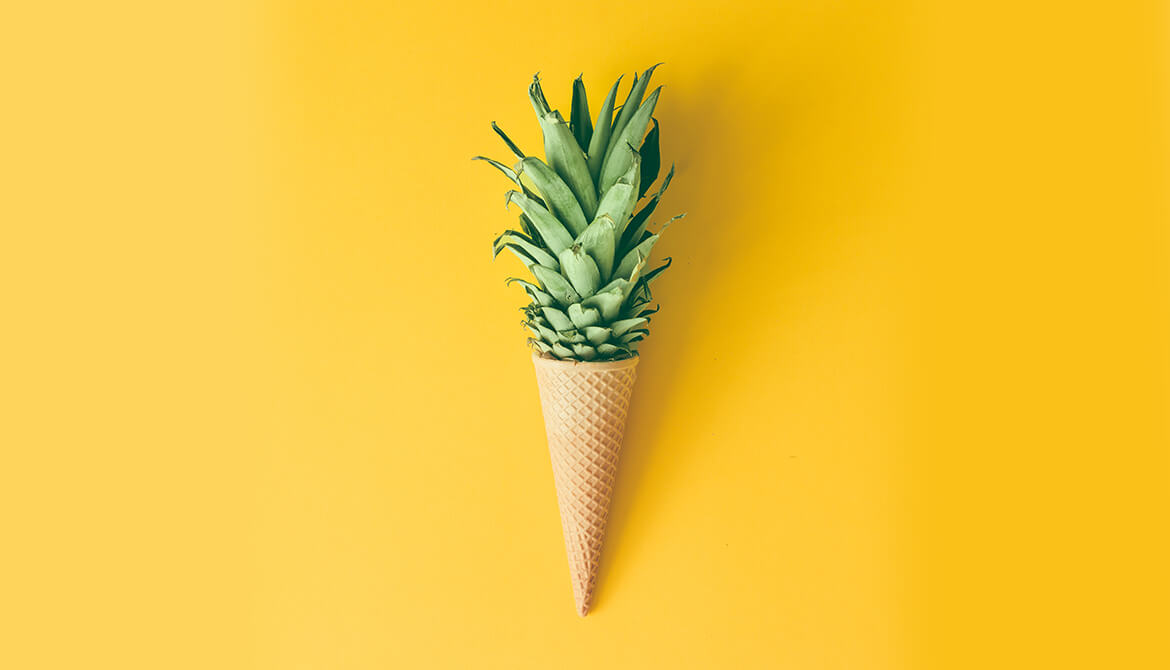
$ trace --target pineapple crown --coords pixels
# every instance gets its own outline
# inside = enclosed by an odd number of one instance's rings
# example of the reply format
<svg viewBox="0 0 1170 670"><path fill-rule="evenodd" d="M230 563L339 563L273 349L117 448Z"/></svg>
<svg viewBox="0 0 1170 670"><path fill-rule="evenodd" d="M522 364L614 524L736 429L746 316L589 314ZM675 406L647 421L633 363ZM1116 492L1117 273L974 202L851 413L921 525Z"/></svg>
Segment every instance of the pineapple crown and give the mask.
<svg viewBox="0 0 1170 670"><path fill-rule="evenodd" d="M662 87L645 96L655 65L635 78L624 103L614 111L620 77L610 90L593 125L581 76L574 81L569 122L548 105L537 74L527 92L544 136L545 160L527 155L493 122L492 127L518 160L512 167L480 155L475 158L492 164L519 188L507 191L505 205L516 204L520 210L520 230L507 230L493 241L493 258L506 249L520 259L535 279L507 278L506 284L519 284L532 300L523 310L531 346L545 356L563 360L594 361L617 360L636 356L639 343L649 334L649 320L659 308L651 306L651 282L671 264L669 257L658 267L644 272L651 250L668 224L685 215L677 215L652 233L647 224L674 174L673 164L658 189L635 214L635 209L657 179L660 170L659 125L653 114Z"/></svg>

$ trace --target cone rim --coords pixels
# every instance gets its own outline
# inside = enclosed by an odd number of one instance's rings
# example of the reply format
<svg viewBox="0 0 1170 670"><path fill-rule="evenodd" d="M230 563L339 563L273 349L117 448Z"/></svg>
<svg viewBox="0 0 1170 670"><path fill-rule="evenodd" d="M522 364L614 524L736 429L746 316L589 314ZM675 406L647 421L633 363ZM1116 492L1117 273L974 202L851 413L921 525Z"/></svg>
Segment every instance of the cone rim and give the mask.
<svg viewBox="0 0 1170 670"><path fill-rule="evenodd" d="M588 361L566 360L551 358L539 353L532 353L533 363L540 367L565 370L578 370L583 372L590 371L612 371L628 369L637 365L640 357L636 354L629 358L613 361Z"/></svg>

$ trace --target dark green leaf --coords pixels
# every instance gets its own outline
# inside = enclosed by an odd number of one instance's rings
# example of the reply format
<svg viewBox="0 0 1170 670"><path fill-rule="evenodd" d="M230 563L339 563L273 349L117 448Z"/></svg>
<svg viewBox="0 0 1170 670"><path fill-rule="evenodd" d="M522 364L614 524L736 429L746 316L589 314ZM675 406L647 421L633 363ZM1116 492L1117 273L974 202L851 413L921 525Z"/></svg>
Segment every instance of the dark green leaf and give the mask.
<svg viewBox="0 0 1170 670"><path fill-rule="evenodd" d="M640 340L649 335L649 329L635 329L627 332L619 338L627 344Z"/></svg>
<svg viewBox="0 0 1170 670"><path fill-rule="evenodd" d="M673 164L658 190L648 203L636 213L624 232L619 248L619 253L624 253L641 241L647 225L649 217L655 210L662 196L672 180L675 168Z"/></svg>
<svg viewBox="0 0 1170 670"><path fill-rule="evenodd" d="M672 258L668 257L663 264L646 274L640 277L631 292L631 295L637 295L643 291L648 299L650 296L649 284L670 266L672 262Z"/></svg>
<svg viewBox="0 0 1170 670"><path fill-rule="evenodd" d="M649 257L651 251L658 238L658 235L652 235L646 240L645 240L628 252L622 259L614 271L616 276L621 277L629 277L634 270Z"/></svg>
<svg viewBox="0 0 1170 670"><path fill-rule="evenodd" d="M643 197L659 174L660 166L659 125L657 119L652 119L653 127L644 140L638 153L641 157L639 198Z"/></svg>
<svg viewBox="0 0 1170 670"><path fill-rule="evenodd" d="M500 128L493 120L492 125L493 130L501 137L508 147L519 159L523 159L525 155L511 139Z"/></svg>
<svg viewBox="0 0 1170 670"><path fill-rule="evenodd" d="M588 106L585 87L581 75L573 82L572 100L570 118L570 128L582 151L587 153L593 132L593 128Z"/></svg>
<svg viewBox="0 0 1170 670"><path fill-rule="evenodd" d="M547 245L543 240L535 226L529 218L524 213L519 216L522 230L539 246L546 247L547 249Z"/></svg>
<svg viewBox="0 0 1170 670"><path fill-rule="evenodd" d="M656 313L660 310L660 306L657 306L653 308L648 308L639 312L637 315L639 317L646 317L649 321L649 316Z"/></svg>

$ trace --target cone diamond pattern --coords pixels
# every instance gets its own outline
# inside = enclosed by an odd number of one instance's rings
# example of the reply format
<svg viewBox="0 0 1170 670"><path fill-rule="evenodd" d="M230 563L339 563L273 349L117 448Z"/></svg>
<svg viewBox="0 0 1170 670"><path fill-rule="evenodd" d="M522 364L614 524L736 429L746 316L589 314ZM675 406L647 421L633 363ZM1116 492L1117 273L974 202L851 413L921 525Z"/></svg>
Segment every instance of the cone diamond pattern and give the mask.
<svg viewBox="0 0 1170 670"><path fill-rule="evenodd" d="M600 556L632 391L636 376L637 358L603 363L579 363L534 357L577 612L583 617L588 610L596 583Z"/></svg>

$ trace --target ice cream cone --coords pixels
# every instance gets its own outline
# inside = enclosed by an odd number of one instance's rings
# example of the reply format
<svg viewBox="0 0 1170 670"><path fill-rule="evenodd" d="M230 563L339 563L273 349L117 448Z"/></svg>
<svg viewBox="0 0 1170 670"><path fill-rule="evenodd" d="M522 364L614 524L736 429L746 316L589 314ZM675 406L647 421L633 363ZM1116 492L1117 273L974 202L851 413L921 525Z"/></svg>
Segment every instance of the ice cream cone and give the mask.
<svg viewBox="0 0 1170 670"><path fill-rule="evenodd" d="M580 362L555 360L535 355L534 359L544 417L577 613L584 617L590 606L597 578L599 562L631 395L636 376L637 357L611 362Z"/></svg>

